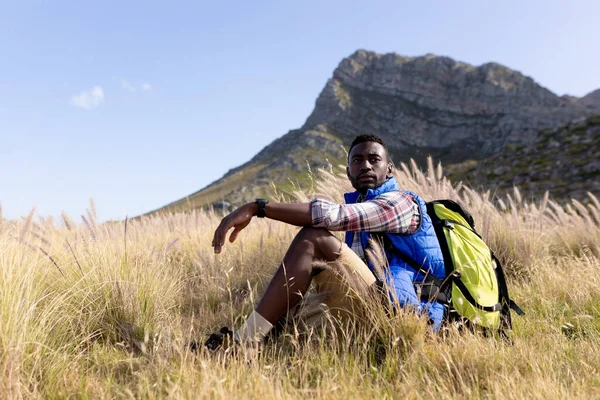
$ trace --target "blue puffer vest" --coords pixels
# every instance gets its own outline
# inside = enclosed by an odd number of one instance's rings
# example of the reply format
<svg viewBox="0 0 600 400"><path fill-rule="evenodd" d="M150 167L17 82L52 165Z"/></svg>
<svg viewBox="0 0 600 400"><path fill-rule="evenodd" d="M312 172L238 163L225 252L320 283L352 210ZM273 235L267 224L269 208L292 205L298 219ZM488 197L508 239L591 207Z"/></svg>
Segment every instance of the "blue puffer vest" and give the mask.
<svg viewBox="0 0 600 400"><path fill-rule="evenodd" d="M418 195L408 192L414 197L420 207L421 221L419 229L413 235L404 235L391 233L387 235L395 247L416 261L422 264L424 270L428 271L438 278L443 280L446 276L441 249L430 218L426 210L426 204ZM388 258L391 278L401 273L406 277L406 273L413 282L421 281L424 277L396 256L388 253ZM368 190L364 200L369 200L387 192L400 190L397 180L392 177L377 188ZM359 197L359 192L352 192L344 195L347 204L356 203ZM360 239L364 250L370 237L370 232L360 232ZM345 242L351 247L355 232L346 232Z"/></svg>

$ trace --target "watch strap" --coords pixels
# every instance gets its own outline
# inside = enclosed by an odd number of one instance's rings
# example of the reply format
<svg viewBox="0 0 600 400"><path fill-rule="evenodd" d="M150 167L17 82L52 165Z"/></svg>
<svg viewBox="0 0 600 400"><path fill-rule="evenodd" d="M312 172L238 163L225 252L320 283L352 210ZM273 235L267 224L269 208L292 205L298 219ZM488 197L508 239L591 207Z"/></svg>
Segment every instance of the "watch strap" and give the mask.
<svg viewBox="0 0 600 400"><path fill-rule="evenodd" d="M254 201L258 206L258 211L256 215L258 218L262 218L266 217L266 206L270 200L262 198L258 198Z"/></svg>

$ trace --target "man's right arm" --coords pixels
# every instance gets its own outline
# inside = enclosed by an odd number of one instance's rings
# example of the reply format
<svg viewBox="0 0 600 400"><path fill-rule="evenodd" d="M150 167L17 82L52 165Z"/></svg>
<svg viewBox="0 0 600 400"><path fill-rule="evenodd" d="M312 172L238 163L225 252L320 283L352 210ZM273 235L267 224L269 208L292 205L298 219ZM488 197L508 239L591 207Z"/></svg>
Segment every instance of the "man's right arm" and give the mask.
<svg viewBox="0 0 600 400"><path fill-rule="evenodd" d="M220 253L222 248L225 243L226 236L230 229L234 229L229 238L230 242L234 242L240 231L244 229L258 212L258 205L255 203L247 203L232 212L222 219L215 232L212 243L215 253ZM266 217L272 219L298 226L310 226L312 222L311 213L311 203L268 203L265 208L266 212Z"/></svg>
<svg viewBox="0 0 600 400"><path fill-rule="evenodd" d="M271 203L271 202L266 205L266 218L272 219L298 226L311 226L312 222L312 214L311 203Z"/></svg>

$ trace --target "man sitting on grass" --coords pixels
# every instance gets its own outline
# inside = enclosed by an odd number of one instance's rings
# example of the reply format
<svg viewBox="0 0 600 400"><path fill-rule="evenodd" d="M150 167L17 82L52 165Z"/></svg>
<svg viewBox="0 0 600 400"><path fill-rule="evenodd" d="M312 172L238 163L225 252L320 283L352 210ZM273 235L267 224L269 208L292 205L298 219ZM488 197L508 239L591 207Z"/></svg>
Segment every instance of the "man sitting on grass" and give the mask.
<svg viewBox="0 0 600 400"><path fill-rule="evenodd" d="M212 243L215 253L220 253L225 243L227 233L233 228L229 241L233 242L253 217L268 218L303 227L291 243L283 260L255 309L240 328L233 332L224 327L219 334L212 334L206 345L210 350L219 347L224 336L232 336L238 342L260 343L280 319L302 299L314 279L318 290L337 290L324 302L332 309L351 309L351 300L348 290L340 289L339 276L335 271L315 266L327 262L338 261L367 285L373 285L377 279L364 259L371 233L385 234L388 243L422 265L422 269L440 279L446 278L442 253L423 200L414 193L402 191L393 175L393 165L384 142L374 134L356 136L350 147L346 173L356 192L345 194L346 204L338 204L319 199L306 203L275 203L262 199L243 205L223 218L214 235ZM391 296L399 306L411 306L419 312L426 313L435 330L439 329L444 313L444 305L418 298L413 284L425 278L388 249L386 255L389 266L384 277L392 291ZM330 231L346 231L345 243L341 243Z"/></svg>

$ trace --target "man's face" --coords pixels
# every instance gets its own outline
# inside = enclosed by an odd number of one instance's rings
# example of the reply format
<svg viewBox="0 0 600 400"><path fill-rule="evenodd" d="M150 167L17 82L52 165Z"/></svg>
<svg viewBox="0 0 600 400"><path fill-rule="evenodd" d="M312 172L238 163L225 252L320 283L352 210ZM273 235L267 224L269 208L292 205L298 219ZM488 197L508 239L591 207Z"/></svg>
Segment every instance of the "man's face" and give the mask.
<svg viewBox="0 0 600 400"><path fill-rule="evenodd" d="M349 155L347 171L347 175L353 187L362 194L366 193L368 189L373 189L384 183L388 178L392 176L392 165L387 156L386 150L381 144L374 142L363 142L353 147Z"/></svg>

